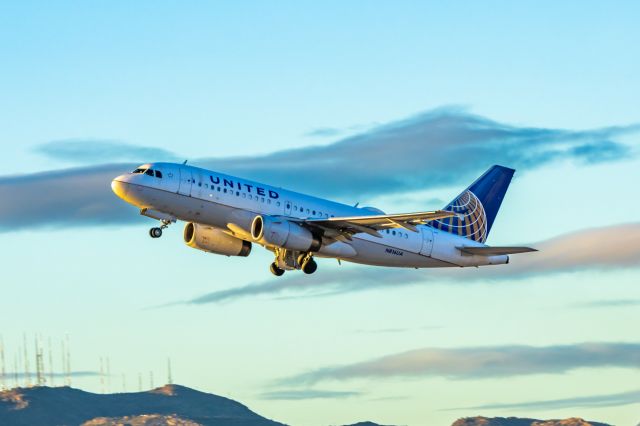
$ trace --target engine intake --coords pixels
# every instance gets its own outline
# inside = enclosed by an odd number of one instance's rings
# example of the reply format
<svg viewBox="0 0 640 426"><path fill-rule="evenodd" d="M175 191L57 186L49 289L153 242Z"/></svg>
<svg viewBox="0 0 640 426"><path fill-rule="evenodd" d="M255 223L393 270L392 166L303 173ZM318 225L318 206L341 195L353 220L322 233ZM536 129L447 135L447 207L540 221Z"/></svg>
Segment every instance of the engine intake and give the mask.
<svg viewBox="0 0 640 426"><path fill-rule="evenodd" d="M252 247L251 242L239 239L229 235L221 230L204 225L189 222L185 226L183 236L185 242L187 246L207 252L229 256L238 256L245 257L250 254Z"/></svg>
<svg viewBox="0 0 640 426"><path fill-rule="evenodd" d="M281 247L290 250L306 252L316 252L322 247L321 238L314 235L307 229L295 223L285 219L259 215L254 218L251 227L251 234L253 239L262 244Z"/></svg>

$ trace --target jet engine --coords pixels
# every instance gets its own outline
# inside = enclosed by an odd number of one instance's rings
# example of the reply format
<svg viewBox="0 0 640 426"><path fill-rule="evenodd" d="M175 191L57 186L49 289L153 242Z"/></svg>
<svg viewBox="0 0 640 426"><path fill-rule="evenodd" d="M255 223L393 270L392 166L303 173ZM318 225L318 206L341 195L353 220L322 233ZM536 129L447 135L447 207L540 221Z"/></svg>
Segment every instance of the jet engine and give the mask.
<svg viewBox="0 0 640 426"><path fill-rule="evenodd" d="M227 234L221 230L204 225L190 222L185 225L183 236L186 244L190 247L212 253L230 256L240 256L245 257L250 254L252 246L251 242L245 241L234 237Z"/></svg>
<svg viewBox="0 0 640 426"><path fill-rule="evenodd" d="M259 215L254 218L251 227L251 234L253 239L262 244L276 246L295 251L308 252L315 252L319 250L321 246L321 238L315 236L307 229L295 223L283 218L277 218L270 216L263 216Z"/></svg>

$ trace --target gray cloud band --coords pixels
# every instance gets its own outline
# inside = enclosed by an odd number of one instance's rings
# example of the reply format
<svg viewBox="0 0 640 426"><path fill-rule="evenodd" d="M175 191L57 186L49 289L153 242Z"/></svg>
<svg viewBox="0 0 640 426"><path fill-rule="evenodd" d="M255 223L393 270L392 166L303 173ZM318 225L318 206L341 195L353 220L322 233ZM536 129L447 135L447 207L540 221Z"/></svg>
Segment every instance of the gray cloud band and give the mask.
<svg viewBox="0 0 640 426"><path fill-rule="evenodd" d="M352 267L324 271L319 275L306 276L296 275L282 278L276 281L268 280L209 293L185 302L191 304L222 303L242 298L264 295L326 295L367 290L383 287L394 287L432 282L447 282L451 281L469 283L490 280L516 279L555 273L570 272L578 270L605 270L609 269L640 266L640 223L622 225L590 229L572 233L534 244L531 244L541 251L523 256L513 256L509 267L489 267L478 269L454 269L430 270L428 275L421 270L366 267Z"/></svg>
<svg viewBox="0 0 640 426"><path fill-rule="evenodd" d="M322 368L283 379L277 382L282 385L308 385L329 380L346 380L362 378L415 377L436 376L457 379L484 379L539 374L560 374L580 368L614 367L633 368L640 366L640 343L583 343L579 344L538 347L520 345L454 348L423 348L347 365Z"/></svg>
<svg viewBox="0 0 640 426"><path fill-rule="evenodd" d="M507 409L512 410L549 410L570 408L609 407L637 404L640 400L640 390L634 390L612 394L603 394L568 398L549 400L530 401L510 403L499 403L449 409L446 411L469 410L503 410Z"/></svg>
<svg viewBox="0 0 640 426"><path fill-rule="evenodd" d="M361 392L349 391L331 391L325 390L303 389L295 389L293 390L284 390L268 392L261 394L260 397L267 400L298 400L321 399L340 399L363 395Z"/></svg>
<svg viewBox="0 0 640 426"><path fill-rule="evenodd" d="M385 125L378 126L358 135L346 138L332 144L283 151L261 156L195 160L194 164L228 173L330 198L342 199L385 194L457 184L463 185L494 163L501 163L523 171L543 165L555 160L570 159L588 163L619 160L628 156L628 148L612 139L640 130L639 126L615 127L584 131L573 131L509 126L461 110L448 108L436 110ZM109 183L113 177L136 166L124 163L70 169L20 176L0 177L0 231L49 226L54 227L128 223L140 219L111 193ZM127 157L149 155L148 161L173 158L173 154L164 150L126 145L117 142L99 141L95 149L85 142L73 141L54 142L39 149L47 155L74 161L94 160L102 156L106 162L124 158L115 154L119 149L127 151Z"/></svg>

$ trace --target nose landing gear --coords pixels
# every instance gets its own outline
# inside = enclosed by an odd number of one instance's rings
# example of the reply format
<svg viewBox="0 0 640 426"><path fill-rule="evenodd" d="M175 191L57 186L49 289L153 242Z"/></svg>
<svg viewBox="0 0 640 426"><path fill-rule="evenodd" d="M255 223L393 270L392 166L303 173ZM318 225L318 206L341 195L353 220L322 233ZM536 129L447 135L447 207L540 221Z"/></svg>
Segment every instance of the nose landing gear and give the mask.
<svg viewBox="0 0 640 426"><path fill-rule="evenodd" d="M162 235L164 229L168 228L169 224L173 222L169 220L162 220L162 225L159 227L154 227L149 230L149 234L151 238L160 238Z"/></svg>
<svg viewBox="0 0 640 426"><path fill-rule="evenodd" d="M149 230L149 234L151 238L160 238L162 235L162 228L158 227L154 227Z"/></svg>

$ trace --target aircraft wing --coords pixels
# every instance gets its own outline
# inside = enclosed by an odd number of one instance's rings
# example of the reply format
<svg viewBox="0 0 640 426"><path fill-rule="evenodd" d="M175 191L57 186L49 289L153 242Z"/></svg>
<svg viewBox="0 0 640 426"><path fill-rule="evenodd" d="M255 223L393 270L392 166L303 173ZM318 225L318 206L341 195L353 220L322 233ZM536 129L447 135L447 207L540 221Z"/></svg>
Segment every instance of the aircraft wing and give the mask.
<svg viewBox="0 0 640 426"><path fill-rule="evenodd" d="M539 251L535 249L528 247L455 247L465 254L485 256L490 256L505 255Z"/></svg>
<svg viewBox="0 0 640 426"><path fill-rule="evenodd" d="M342 236L349 240L352 235L359 233L365 233L377 237L382 237L377 231L392 228L403 228L417 233L416 225L420 225L434 220L456 216L456 213L450 211L438 210L436 211L396 214L386 214L359 216L341 217L310 219L301 219L300 221L308 226L322 228L329 237Z"/></svg>

